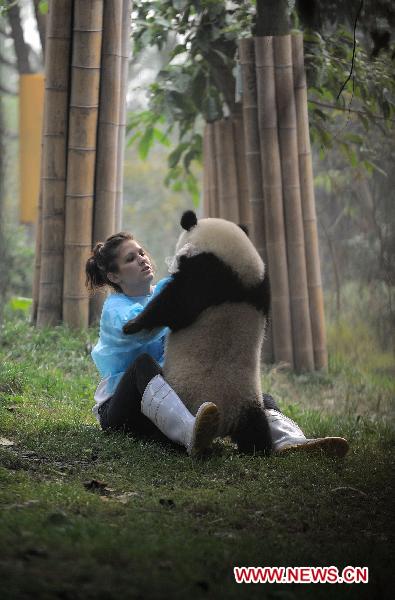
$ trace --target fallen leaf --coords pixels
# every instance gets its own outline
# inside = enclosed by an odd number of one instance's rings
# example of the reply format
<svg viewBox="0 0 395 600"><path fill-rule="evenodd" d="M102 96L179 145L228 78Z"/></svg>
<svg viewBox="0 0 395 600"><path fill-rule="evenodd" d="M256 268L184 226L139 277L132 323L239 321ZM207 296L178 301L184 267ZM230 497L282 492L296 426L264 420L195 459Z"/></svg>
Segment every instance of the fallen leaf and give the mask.
<svg viewBox="0 0 395 600"><path fill-rule="evenodd" d="M15 442L10 440L6 438L0 437L0 446L11 446L15 445Z"/></svg>
<svg viewBox="0 0 395 600"><path fill-rule="evenodd" d="M116 496L115 495L113 499L124 504L125 504L129 501L131 497L139 496L140 494L137 492L126 492L124 493Z"/></svg>

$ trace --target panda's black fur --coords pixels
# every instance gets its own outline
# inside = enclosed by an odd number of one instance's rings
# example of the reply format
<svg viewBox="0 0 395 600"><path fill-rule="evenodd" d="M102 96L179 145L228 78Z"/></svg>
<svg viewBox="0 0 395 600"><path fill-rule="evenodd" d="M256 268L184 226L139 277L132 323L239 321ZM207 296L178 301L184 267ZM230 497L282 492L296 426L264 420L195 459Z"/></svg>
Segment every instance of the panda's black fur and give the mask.
<svg viewBox="0 0 395 600"><path fill-rule="evenodd" d="M168 326L171 331L168 337L164 370L165 376L193 414L202 402L210 400L216 403L223 417L222 435L230 435L242 451L251 452L257 450L269 452L272 448L269 428L262 405L259 376L259 365L260 345L270 306L270 290L267 276L257 277L254 283L245 283L240 275L213 252L203 251L196 254L179 256L177 264L178 270L172 275L171 280L135 320L125 325L124 333L132 334L144 329L151 330L157 327ZM196 216L192 211L187 211L180 220L184 230L198 232L196 225L211 219L197 221ZM239 368L240 372L236 382L231 383L231 374ZM237 339L228 338L231 327L235 328ZM218 227L229 227L218 219ZM239 343L245 352L237 353ZM229 223L231 235L235 226ZM246 236L245 244L252 245ZM253 364L249 365L248 356Z"/></svg>
<svg viewBox="0 0 395 600"><path fill-rule="evenodd" d="M246 302L252 305L267 317L269 312L270 304L269 278L265 277L258 285L249 288L243 285L238 275L212 253L203 253L189 258L180 256L179 271L172 275L172 281L164 287L160 294L153 299L137 319L126 326L125 331L130 334L135 333L143 329L152 329L156 327L165 325L175 332L192 324L205 309L227 302Z"/></svg>

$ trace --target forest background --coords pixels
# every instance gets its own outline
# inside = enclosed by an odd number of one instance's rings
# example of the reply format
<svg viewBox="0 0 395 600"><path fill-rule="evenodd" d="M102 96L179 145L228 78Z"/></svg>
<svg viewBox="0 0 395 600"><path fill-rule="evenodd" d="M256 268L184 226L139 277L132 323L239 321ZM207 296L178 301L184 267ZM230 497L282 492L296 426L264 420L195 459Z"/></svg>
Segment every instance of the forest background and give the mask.
<svg viewBox="0 0 395 600"><path fill-rule="evenodd" d="M288 2L292 26L305 29L305 50L309 92L309 103L321 261L328 324L358 332L370 350L393 353L395 345L394 273L395 269L394 202L395 176L394 172L395 146L393 130L395 100L393 76L394 56L394 10L392 3L384 0L374 3L368 1L347 3L327 2ZM179 216L185 208L202 208L201 141L204 121L226 115L226 107L215 83L216 60L233 84L237 78L235 43L238 38L250 35L255 9L254 3L236 2L182 2L134 2L132 33L133 52L130 67L128 98L128 142L125 159L123 229L130 230L151 252L155 260L159 278L166 273L165 257L171 255L179 230ZM2 306L10 305L10 298L31 297L34 253L34 226L19 225L18 116L18 68L11 30L4 12L1 17L1 91L2 171L1 201L2 229L1 286ZM46 3L21 0L18 5L32 71L42 69L42 58L34 5L45 15ZM210 69L214 75L204 95L195 93ZM195 8L196 18L190 18Z"/></svg>
<svg viewBox="0 0 395 600"><path fill-rule="evenodd" d="M338 434L348 439L351 448L344 460L304 452L271 457L241 455L228 441L216 440L209 461L192 461L182 452L155 441L102 433L90 410L98 376L89 354L97 338L97 327L75 331L64 325L41 329L29 325L34 254L34 226L19 225L18 120L18 66L8 17L0 11L0 316L0 519L2 599L71 598L75 600L132 598L341 598L393 598L393 428L390 420L395 392L394 330L395 214L394 63L394 8L392 0L288 1L293 27L304 29L316 198L328 336L329 372L295 374L281 364L262 367L262 388L275 397L284 413L297 421L310 438ZM160 277L166 273L164 258L172 253L178 233L180 213L187 207L202 210L201 139L204 121L222 117L226 108L219 86L225 73L227 101L232 104L237 73L235 47L238 37L251 34L256 3L209 0L134 1L133 44L128 95L128 144L125 163L123 228L130 230L153 253ZM370 581L368 586L237 586L232 575L234 565L368 565ZM0 8L19 7L31 70L43 67L34 9L47 7L44 0L0 0ZM287 0L263 0L267 6Z"/></svg>

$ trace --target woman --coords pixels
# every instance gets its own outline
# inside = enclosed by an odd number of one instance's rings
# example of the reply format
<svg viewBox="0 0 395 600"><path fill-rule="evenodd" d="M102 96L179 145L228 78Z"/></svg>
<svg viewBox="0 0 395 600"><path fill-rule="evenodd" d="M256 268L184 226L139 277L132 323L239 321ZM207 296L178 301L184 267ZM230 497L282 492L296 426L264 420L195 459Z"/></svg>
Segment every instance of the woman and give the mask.
<svg viewBox="0 0 395 600"><path fill-rule="evenodd" d="M98 243L86 264L87 285L92 290L108 286L114 293L108 296L104 303L100 323L100 338L92 352L92 357L102 377L95 394L94 412L104 430L109 429L129 431L139 435L158 436L158 428L168 439L185 446L189 454L198 455L205 451L216 435L218 424L218 411L214 403L203 403L194 418L163 378L160 366L163 362L165 330L126 336L122 331L123 324L137 316L166 283L168 279L161 280L156 286L151 285L154 275L151 258L130 233L121 232L108 238L105 243Z"/></svg>
<svg viewBox="0 0 395 600"><path fill-rule="evenodd" d="M138 315L152 298L159 293L170 279L166 277L153 287L154 270L150 256L130 233L120 232L97 244L86 264L87 285L93 291L99 288L108 287L113 291L104 302L100 325L100 338L92 352L92 357L102 377L95 394L95 405L93 410L102 428L129 431L139 435L158 436L158 430L172 441L185 446L190 455L199 455L207 449L216 435L219 419L217 407L212 403L204 402L194 418L177 395L162 377L161 365L163 364L166 329L130 335L126 335L121 331L124 324ZM274 452L280 453L290 449L305 449L320 448L329 453L342 456L348 451L348 443L342 438L331 438L307 439L296 423L282 414L271 396L263 395L263 401L271 432Z"/></svg>

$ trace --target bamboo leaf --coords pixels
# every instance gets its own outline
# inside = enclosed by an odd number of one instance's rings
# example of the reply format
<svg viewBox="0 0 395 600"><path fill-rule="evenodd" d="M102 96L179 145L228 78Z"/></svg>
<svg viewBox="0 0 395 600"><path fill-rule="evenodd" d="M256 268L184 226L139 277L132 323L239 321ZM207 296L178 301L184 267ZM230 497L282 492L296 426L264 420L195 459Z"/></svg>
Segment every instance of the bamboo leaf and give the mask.
<svg viewBox="0 0 395 600"><path fill-rule="evenodd" d="M42 14L47 14L48 12L48 0L40 0L39 5L39 12Z"/></svg>
<svg viewBox="0 0 395 600"><path fill-rule="evenodd" d="M180 159L183 152L189 147L189 143L185 142L183 142L179 144L171 154L170 154L168 158L168 162L169 168L174 169L172 168L176 167Z"/></svg>
<svg viewBox="0 0 395 600"><path fill-rule="evenodd" d="M139 141L138 150L139 156L143 161L147 158L149 151L154 141L154 126L149 126L146 130L140 142Z"/></svg>
<svg viewBox="0 0 395 600"><path fill-rule="evenodd" d="M362 164L366 169L370 174L371 172L376 171L381 174L385 177L387 178L388 177L388 173L382 169L376 164L373 162L366 160L364 160Z"/></svg>
<svg viewBox="0 0 395 600"><path fill-rule="evenodd" d="M158 142L167 147L171 146L171 142L169 138L166 134L166 133L162 131L157 128L154 128L153 133L154 133L154 137Z"/></svg>

